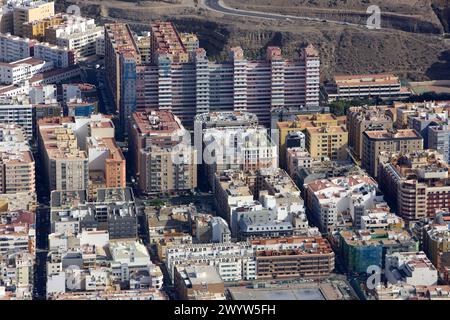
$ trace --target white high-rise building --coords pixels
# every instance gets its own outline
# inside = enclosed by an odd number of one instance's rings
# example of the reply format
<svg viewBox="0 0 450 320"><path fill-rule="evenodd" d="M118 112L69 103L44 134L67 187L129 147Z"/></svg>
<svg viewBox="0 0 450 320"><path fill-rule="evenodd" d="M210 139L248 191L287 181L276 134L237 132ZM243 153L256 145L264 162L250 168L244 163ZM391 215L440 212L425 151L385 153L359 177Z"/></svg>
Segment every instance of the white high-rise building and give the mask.
<svg viewBox="0 0 450 320"><path fill-rule="evenodd" d="M35 41L25 38L23 38L9 34L0 34L0 61L6 63L24 59L31 56L31 47Z"/></svg>
<svg viewBox="0 0 450 320"><path fill-rule="evenodd" d="M27 137L30 141L33 137L33 116L32 105L27 101L20 101L14 98L0 98L0 123L5 123L16 124L22 127Z"/></svg>

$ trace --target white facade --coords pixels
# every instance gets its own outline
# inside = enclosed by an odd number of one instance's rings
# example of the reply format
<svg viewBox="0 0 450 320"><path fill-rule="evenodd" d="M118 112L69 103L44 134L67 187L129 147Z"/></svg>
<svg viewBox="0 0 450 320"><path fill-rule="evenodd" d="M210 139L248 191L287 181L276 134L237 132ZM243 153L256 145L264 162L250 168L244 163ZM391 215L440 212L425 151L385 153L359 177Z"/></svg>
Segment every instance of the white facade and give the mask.
<svg viewBox="0 0 450 320"><path fill-rule="evenodd" d="M193 244L179 245L166 248L166 262L172 281L174 277L174 268L178 265L193 265L197 263L208 264L216 267L223 281L230 281L253 280L257 278L256 267L256 259L250 244L245 241L240 243L208 244Z"/></svg>
<svg viewBox="0 0 450 320"><path fill-rule="evenodd" d="M266 129L261 126L252 126L254 127L240 128L227 127L225 128L214 128L206 129L203 134L203 139L205 147L203 151L203 161L208 165L212 164L218 167L233 168L238 168L242 170L253 170L263 168L278 168L278 149L269 136Z"/></svg>
<svg viewBox="0 0 450 320"><path fill-rule="evenodd" d="M65 272L60 272L56 274L52 274L47 277L47 285L46 283L47 291L47 297L53 294L60 293L65 293L66 291L66 277Z"/></svg>
<svg viewBox="0 0 450 320"><path fill-rule="evenodd" d="M112 276L116 279L120 279L120 281L130 281L130 277L133 272L144 270L150 272L152 264L149 253L146 247L142 243L131 241L115 241L110 243L109 248L112 257L111 268Z"/></svg>
<svg viewBox="0 0 450 320"><path fill-rule="evenodd" d="M293 177L296 173L298 169L303 168L310 168L314 161L309 152L304 148L298 147L293 148L287 148L286 153L287 171L289 175Z"/></svg>
<svg viewBox="0 0 450 320"><path fill-rule="evenodd" d="M31 56L31 48L34 42L31 40L26 38L22 38L17 36L13 36L10 34L0 34L0 61L6 63L24 59Z"/></svg>
<svg viewBox="0 0 450 320"><path fill-rule="evenodd" d="M34 86L30 87L29 92L30 103L33 104L46 104L53 103L57 102L57 86L53 84L51 85Z"/></svg>
<svg viewBox="0 0 450 320"><path fill-rule="evenodd" d="M3 97L7 97L9 98L21 95L28 95L30 89L30 85L26 80L23 84L19 85L13 85L3 86L0 90L0 96Z"/></svg>
<svg viewBox="0 0 450 320"><path fill-rule="evenodd" d="M221 243L226 243L231 242L231 233L229 227L227 223L223 218L219 217L213 217L211 220L212 236L211 238L212 242Z"/></svg>
<svg viewBox="0 0 450 320"><path fill-rule="evenodd" d="M103 38L104 40L104 28L100 26L95 26L95 19L88 19L77 16L66 16L66 21L63 25L53 27L56 37L56 44L67 48L76 50L77 57L86 57L97 54L97 50L101 51L101 43L99 48L99 42ZM103 55L104 53L104 44L103 46Z"/></svg>
<svg viewBox="0 0 450 320"><path fill-rule="evenodd" d="M80 244L81 246L85 244L94 245L97 247L102 248L108 245L109 243L109 234L107 230L98 230L95 229L91 230L83 230L80 235Z"/></svg>
<svg viewBox="0 0 450 320"><path fill-rule="evenodd" d="M96 55L100 57L104 57L105 55L105 42L104 33L102 36L97 38L96 41Z"/></svg>
<svg viewBox="0 0 450 320"><path fill-rule="evenodd" d="M38 43L34 45L34 57L41 60L48 61L53 63L54 67L59 68L66 68L76 63L75 53L67 48L68 47L52 45L48 43Z"/></svg>
<svg viewBox="0 0 450 320"><path fill-rule="evenodd" d="M401 223L402 219L398 216L392 213L384 211L370 211L365 215L361 217L361 230L376 229L385 229L392 225Z"/></svg>
<svg viewBox="0 0 450 320"><path fill-rule="evenodd" d="M51 70L47 72L37 75L31 79L30 78L30 83L35 84L60 84L71 80L81 75L81 71L78 65L73 65L75 66L70 66L66 68L56 69Z"/></svg>
<svg viewBox="0 0 450 320"><path fill-rule="evenodd" d="M27 103L28 104L20 104L16 101L9 99L0 99L0 123L13 123L18 125L22 127L28 139L31 140L33 137L33 126L32 105Z"/></svg>
<svg viewBox="0 0 450 320"><path fill-rule="evenodd" d="M0 254L10 253L22 251L26 251L28 250L29 242L29 237L25 232L24 234L22 230L22 233L10 233L12 234L5 233L1 233L0 236Z"/></svg>
<svg viewBox="0 0 450 320"><path fill-rule="evenodd" d="M53 63L45 61L32 58L25 58L27 59L20 60L10 63L0 63L0 84L17 84L30 78L37 74L53 69Z"/></svg>
<svg viewBox="0 0 450 320"><path fill-rule="evenodd" d="M418 286L427 286L436 285L438 280L438 272L436 268L427 257L424 252L400 252L386 255L385 266L385 274L388 281L392 284L397 284L399 281L409 285Z"/></svg>
<svg viewBox="0 0 450 320"><path fill-rule="evenodd" d="M373 207L376 201L380 200L377 196L377 184L373 179L367 176L351 176L347 177L341 177L330 179L317 180L306 185L308 196L308 206L316 220L318 221L323 232L332 229L337 225L338 219L338 214L345 212L349 212L354 222L358 217L359 212Z"/></svg>

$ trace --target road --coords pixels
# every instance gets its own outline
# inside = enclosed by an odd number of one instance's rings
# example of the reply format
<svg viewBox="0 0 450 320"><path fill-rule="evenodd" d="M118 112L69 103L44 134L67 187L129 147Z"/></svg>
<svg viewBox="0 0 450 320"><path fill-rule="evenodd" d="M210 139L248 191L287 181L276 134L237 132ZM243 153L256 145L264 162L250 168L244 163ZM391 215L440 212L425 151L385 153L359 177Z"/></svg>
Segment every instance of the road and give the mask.
<svg viewBox="0 0 450 320"><path fill-rule="evenodd" d="M270 20L285 20L283 21L296 20L309 21L342 25L349 26L362 27L366 28L366 24L359 24L351 23L343 21L332 20L303 16L285 15L281 14L269 13L254 11L250 11L239 9L229 7L220 0L201 0L202 5L206 8L212 11L218 12L224 14L254 18L260 18Z"/></svg>
<svg viewBox="0 0 450 320"><path fill-rule="evenodd" d="M43 205L38 207L36 211L36 253L36 263L34 285L34 299L39 299L37 300L45 299L46 291L46 264L48 249L48 235L50 232L50 207Z"/></svg>
<svg viewBox="0 0 450 320"><path fill-rule="evenodd" d="M95 85L97 87L99 104L99 109L98 111L104 114L114 114L114 104L111 97L106 91L107 89L105 83L104 73L105 73L103 65L104 65L104 59L97 59L86 63L86 62L80 64L82 71L82 81L88 83ZM100 67L98 69L94 67L97 63Z"/></svg>

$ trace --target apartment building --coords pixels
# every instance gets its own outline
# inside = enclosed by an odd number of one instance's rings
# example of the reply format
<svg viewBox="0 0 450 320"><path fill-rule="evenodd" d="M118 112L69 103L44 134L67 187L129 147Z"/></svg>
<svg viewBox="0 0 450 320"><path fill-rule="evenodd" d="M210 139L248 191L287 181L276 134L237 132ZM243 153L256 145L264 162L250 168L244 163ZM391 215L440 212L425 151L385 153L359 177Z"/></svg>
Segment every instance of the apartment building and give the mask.
<svg viewBox="0 0 450 320"><path fill-rule="evenodd" d="M30 237L28 233L29 229L29 226L20 224L16 224L0 224L0 255L6 255L11 254L19 252L28 252L30 248Z"/></svg>
<svg viewBox="0 0 450 320"><path fill-rule="evenodd" d="M105 25L105 73L108 85L113 97L116 109L119 113L121 124L121 129L126 133L131 115L137 109L137 98L138 96L136 86L137 77L136 66L141 63L141 56L131 30L127 24L114 23Z"/></svg>
<svg viewBox="0 0 450 320"><path fill-rule="evenodd" d="M448 163L450 160L450 126L446 124L440 125L432 125L428 127L428 139L427 144L429 149L433 149L438 151L444 156L444 160Z"/></svg>
<svg viewBox="0 0 450 320"><path fill-rule="evenodd" d="M112 288L112 290L108 291L87 291L75 292L57 293L53 293L51 296L47 296L47 299L52 300L78 300L82 301L91 300L93 301L98 300L111 300L115 301L124 300L142 301L161 300L168 300L168 297L163 293L164 292L154 288L145 290L117 290L116 288Z"/></svg>
<svg viewBox="0 0 450 320"><path fill-rule="evenodd" d="M280 164L284 169L287 165L286 160L286 152L287 146L286 141L289 134L294 133L299 131L304 133L308 127L323 127L325 126L332 127L344 125L346 121L345 117L336 117L335 115L327 113L325 114L316 113L309 115L297 115L293 121L279 121L276 126L278 130L279 142L279 154Z"/></svg>
<svg viewBox="0 0 450 320"><path fill-rule="evenodd" d="M388 230L358 230L354 231L346 230L340 232L338 237L339 247L339 254L345 267L348 272L354 272L367 274L368 268L375 265L381 267L385 266L386 256L392 253L403 252L417 252L419 244L406 230L393 228Z"/></svg>
<svg viewBox="0 0 450 320"><path fill-rule="evenodd" d="M168 206L153 210L146 210L147 222L151 244L157 247L159 257L165 260L165 247L182 243L192 243L192 238L190 234L194 234L192 225L193 223L194 217L197 213L194 205L190 205L188 206Z"/></svg>
<svg viewBox="0 0 450 320"><path fill-rule="evenodd" d="M258 125L258 118L255 114L247 112L235 111L223 112L210 112L196 115L194 122L194 129L202 129L232 127L252 127Z"/></svg>
<svg viewBox="0 0 450 320"><path fill-rule="evenodd" d="M189 266L180 269L176 268L174 284L176 290L181 300L226 300L224 283L215 267L211 266L205 266L195 265L191 267Z"/></svg>
<svg viewBox="0 0 450 320"><path fill-rule="evenodd" d="M85 58L96 54L97 50L97 42L104 38L104 27L95 25L95 20L73 15L63 14L61 23L56 23L47 27L45 31L45 41L49 42L58 46L67 48L74 51L77 59L81 58Z"/></svg>
<svg viewBox="0 0 450 320"><path fill-rule="evenodd" d="M33 55L31 50L34 44L33 41L26 38L22 38L17 36L14 36L8 33L6 34L2 33L0 36L0 61L3 62L8 63L16 61L25 59Z"/></svg>
<svg viewBox="0 0 450 320"><path fill-rule="evenodd" d="M334 81L326 87L326 95L329 102L342 99L361 99L378 97L383 98L406 98L412 93L401 86L400 79L396 76L392 74L372 74L370 75L340 75L334 77Z"/></svg>
<svg viewBox="0 0 450 320"><path fill-rule="evenodd" d="M46 118L38 121L38 131L39 133L38 142L45 169L47 183L50 190L79 190L88 189L89 169L88 157L85 151L79 148L76 135L70 125L72 119L56 118Z"/></svg>
<svg viewBox="0 0 450 320"><path fill-rule="evenodd" d="M64 110L64 114L68 116L83 117L89 117L93 114L98 113L98 94L96 86L91 84L85 83L72 83L68 84L64 83L62 86L62 97Z"/></svg>
<svg viewBox="0 0 450 320"><path fill-rule="evenodd" d="M445 111L441 113L433 113L421 114L418 116L412 116L408 117L408 122L409 128L416 130L423 137L424 141L424 149L428 148L428 139L429 129L431 126L448 125L448 113L449 112Z"/></svg>
<svg viewBox="0 0 450 320"><path fill-rule="evenodd" d="M166 248L166 263L171 281L174 282L175 268L180 268L185 266L204 265L210 265L215 267L224 282L237 281L246 281L255 280L257 276L256 260L253 248L249 242L239 242L237 243L219 243L197 244L187 244L174 246Z"/></svg>
<svg viewBox="0 0 450 320"><path fill-rule="evenodd" d="M137 236L137 210L134 195L132 189L128 188L99 188L91 201L87 200L87 194L83 191L53 191L51 194L51 213L50 220L52 233L60 233L68 236L80 234L83 230L90 229L95 229L101 231L107 231L110 239L135 239Z"/></svg>
<svg viewBox="0 0 450 320"><path fill-rule="evenodd" d="M180 119L172 113L168 111L145 111L133 113L129 129L130 137L130 149L133 155L133 163L134 173L137 178L139 188L141 192L149 194L161 194L192 190L197 187L197 151L190 145L190 139L186 142L186 136L187 132L181 123Z"/></svg>
<svg viewBox="0 0 450 320"><path fill-rule="evenodd" d="M310 127L306 128L306 147L312 158L327 158L333 161L345 161L348 157L347 147L348 145L348 132L344 126L324 126L322 127Z"/></svg>
<svg viewBox="0 0 450 320"><path fill-rule="evenodd" d="M7 6L3 5L0 9L0 32L3 33L13 33L13 26L14 28L13 19L13 10L12 6Z"/></svg>
<svg viewBox="0 0 450 320"><path fill-rule="evenodd" d="M383 201L383 198L377 193L378 185L370 176L355 176L342 177L327 179L316 180L305 185L306 189L306 199L307 207L313 219L323 233L331 233L338 228L340 222L347 219L343 216L347 216L354 226L358 226L361 222L361 217L366 215L366 210L373 208L378 203Z"/></svg>
<svg viewBox="0 0 450 320"><path fill-rule="evenodd" d="M350 107L347 113L347 126L349 147L357 159L361 159L363 146L363 132L375 130L393 130L393 119L386 114L387 108L382 106L363 106L361 107Z"/></svg>
<svg viewBox="0 0 450 320"><path fill-rule="evenodd" d="M290 131L286 138L286 146L288 149L291 148L305 148L306 146L306 137L304 133L300 131L292 131L291 133Z"/></svg>
<svg viewBox="0 0 450 320"><path fill-rule="evenodd" d="M47 28L55 25L59 25L63 23L65 14L59 13L54 15L29 22L24 23L23 28L23 38L35 39L39 41L46 41L45 37Z"/></svg>
<svg viewBox="0 0 450 320"><path fill-rule="evenodd" d="M55 68L66 68L75 65L77 61L76 51L67 47L63 46L52 45L48 43L36 43L33 47L34 57L42 60L52 62Z"/></svg>
<svg viewBox="0 0 450 320"><path fill-rule="evenodd" d="M268 48L267 60L250 61L245 58L242 48L237 47L230 50L228 59L224 62L209 62L204 49L197 49L192 55L192 60L186 63L177 63L172 61L169 53L158 53L159 57L155 64L138 67L138 107L144 107L157 106L161 109L170 109L186 123L192 125L192 120L196 114L212 111L246 111L256 114L261 124L269 125L271 121L271 109L276 108L295 107L299 110L310 112L319 111L318 95L319 69L320 62L317 51L311 47L304 49L298 59L291 61L283 60L279 48Z"/></svg>
<svg viewBox="0 0 450 320"><path fill-rule="evenodd" d="M83 230L80 234L65 236L57 234L50 234L49 239L52 243L50 252L47 257L47 298L52 299L56 296L76 291L80 294L94 292L98 294L105 292L115 292L122 293L121 286L134 290L141 290L144 298L149 290L154 289L153 275L157 276L156 280L160 280L158 273L159 268L152 264L149 253L145 245L134 239L111 239L108 231L94 229ZM74 277L80 280L72 284L68 280ZM133 300L140 299L136 291L137 297L128 297ZM114 299L110 295L108 299ZM74 269L75 264L78 268Z"/></svg>
<svg viewBox="0 0 450 320"><path fill-rule="evenodd" d="M286 232L289 235L308 232L308 226L305 214L304 203L298 188L285 171L278 169L261 169L255 173L236 170L227 170L215 175L214 195L219 215L226 220L229 225L234 238L244 238L262 235L275 237Z"/></svg>
<svg viewBox="0 0 450 320"><path fill-rule="evenodd" d="M34 231L35 217L34 212L23 210L8 210L0 213L0 229L2 245L0 245L0 251L4 254L20 253L21 251L33 254L36 248L35 243L35 229ZM11 241L14 237L21 238L17 241Z"/></svg>
<svg viewBox="0 0 450 320"><path fill-rule="evenodd" d="M399 228L404 228L404 222L402 218L391 212L390 207L385 203L377 203L374 207L364 211L364 215L360 217L359 224L354 226L358 229L365 230L369 230L382 229L386 230L393 226Z"/></svg>
<svg viewBox="0 0 450 320"><path fill-rule="evenodd" d="M100 188L116 188L125 187L126 183L125 179L126 169L126 165L124 156L121 150L117 145L114 138L115 132L115 127L110 117L99 114L86 117L66 117L46 118L39 121L39 130L49 130L45 133L49 138L47 152L51 149L57 149L52 153L61 154L61 158L65 154L74 161L74 165L78 161L83 174L88 172L89 184L83 185L91 194L95 194L96 190ZM55 190L79 190L66 187L68 189L52 189ZM64 152L56 151L64 148ZM56 139L57 143L50 143ZM44 148L44 143L39 145ZM76 173L81 175L81 170Z"/></svg>
<svg viewBox="0 0 450 320"><path fill-rule="evenodd" d="M416 117L426 117L427 114L434 114L439 116L437 117L447 117L447 110L450 105L450 101L433 101L431 102L416 102L410 103L398 102L394 102L393 106L388 109L389 115L394 119L396 128L399 129L411 128L411 118Z"/></svg>
<svg viewBox="0 0 450 320"><path fill-rule="evenodd" d="M255 210L238 213L238 231L237 238L241 241L247 241L256 238L274 238L292 236L294 227L292 221L283 221L278 219L278 215L276 211L272 209L263 209L261 210Z"/></svg>
<svg viewBox="0 0 450 320"><path fill-rule="evenodd" d="M257 279L263 279L315 278L326 278L334 270L335 262L335 256L330 244L325 238L319 237L287 237L285 238L252 240L250 242L255 251L257 267Z"/></svg>
<svg viewBox="0 0 450 320"><path fill-rule="evenodd" d="M287 148L287 171L290 176L293 177L295 176L299 168L310 168L312 164L317 159L312 158L309 152L304 148L297 147L295 148Z"/></svg>
<svg viewBox="0 0 450 320"><path fill-rule="evenodd" d="M423 243L423 249L427 256L440 272L445 273L445 270L447 270L447 280L448 278L448 271L450 268L450 232L448 228L448 224L440 224L434 223L424 228Z"/></svg>
<svg viewBox="0 0 450 320"><path fill-rule="evenodd" d="M241 127L233 127L211 128L203 130L203 147L202 152L203 154L202 163L205 167L208 180L212 187L214 178L215 173L230 169L234 169L246 171L255 171L261 169L272 168L274 169L278 167L278 151L277 147L273 142L266 128L258 125L259 126Z"/></svg>
<svg viewBox="0 0 450 320"><path fill-rule="evenodd" d="M151 24L150 40L151 44L151 51L153 54L152 58L152 62L155 63L158 59L158 54L164 53L168 55L171 62L178 63L187 63L189 60L189 55L181 39L172 22L157 21Z"/></svg>
<svg viewBox="0 0 450 320"><path fill-rule="evenodd" d="M30 79L34 76L40 73L51 70L54 67L53 62L49 61L48 62L40 59L30 57L24 59L8 63L0 63L0 83L8 85L14 84L18 84L26 80Z"/></svg>
<svg viewBox="0 0 450 320"><path fill-rule="evenodd" d="M122 188L126 187L126 163L125 158L121 150L117 145L114 138L102 138L94 135L88 138L86 143L86 147L89 159L89 170L92 184L96 184L103 185L107 188Z"/></svg>
<svg viewBox="0 0 450 320"><path fill-rule="evenodd" d="M35 257L34 253L30 252L27 250L20 250L13 253L10 259L0 259L0 268L4 271L0 276L0 281L2 285L0 292L0 299L5 300L32 300L33 294L34 279ZM10 230L0 230L2 240L9 240L13 238L12 231ZM17 243L21 243L25 242L25 239L20 237L20 232L15 233ZM6 231L6 237L3 238L3 231ZM4 242L0 245L5 246Z"/></svg>
<svg viewBox="0 0 450 320"><path fill-rule="evenodd" d="M396 285L389 285L386 287L383 285L376 287L376 296L377 300L409 300L416 301L420 300L424 301L443 300L450 300L450 286L446 285L420 286L415 286L402 283Z"/></svg>
<svg viewBox="0 0 450 320"><path fill-rule="evenodd" d="M39 85L33 86L29 88L29 94L30 103L35 104L49 104L56 103L57 101L57 86L53 84L54 85Z"/></svg>
<svg viewBox="0 0 450 320"><path fill-rule="evenodd" d="M362 166L371 176L376 177L378 176L378 169L380 152L387 151L406 153L424 149L423 148L423 139L418 132L412 129L405 129L401 130L387 130L367 131L363 132L363 147L361 161Z"/></svg>
<svg viewBox="0 0 450 320"><path fill-rule="evenodd" d="M393 253L386 255L385 262L385 274L387 281L391 284L403 283L416 286L428 286L437 285L438 281L438 272L436 268L427 257L423 251L418 252L403 252Z"/></svg>
<svg viewBox="0 0 450 320"><path fill-rule="evenodd" d="M33 138L33 109L31 105L28 100L21 100L21 97L14 97L12 98L0 98L0 123L4 123L13 124L19 125L23 129L27 139L31 141Z"/></svg>
<svg viewBox="0 0 450 320"><path fill-rule="evenodd" d="M36 189L35 170L35 162L32 153L28 144L27 136L21 127L15 124L0 123L0 194L7 194L30 193L35 193Z"/></svg>
<svg viewBox="0 0 450 320"><path fill-rule="evenodd" d="M125 75L136 81L134 101L139 109L154 108L172 111L186 124L191 126L195 115L211 111L246 111L255 113L262 124L270 124L271 108L293 107L306 112L319 111L319 78L320 60L317 50L310 46L302 50L301 56L294 60L286 60L282 57L280 48L268 48L266 60L250 61L245 58L242 48L232 48L226 62L209 62L204 49L198 48L193 51L188 51L194 48L185 37L181 37L170 22L156 22L151 25L150 53L151 63L141 64L139 50L131 34L124 31L134 55L139 57L135 62L135 70L131 64L129 74ZM116 24L114 28L107 24L105 43L107 60L115 55L113 29L127 30L129 26ZM107 77L111 79L111 88L118 93L120 89L119 68L111 66L106 67ZM116 105L119 106L119 94L114 94Z"/></svg>
<svg viewBox="0 0 450 320"><path fill-rule="evenodd" d="M81 70L78 65L74 65L66 68L54 69L40 73L34 76L29 80L31 84L60 84L71 81L78 80L81 75Z"/></svg>
<svg viewBox="0 0 450 320"><path fill-rule="evenodd" d="M194 52L196 50L200 48L199 40L196 34L190 33L180 33L180 37L181 41L185 48L188 53Z"/></svg>
<svg viewBox="0 0 450 320"><path fill-rule="evenodd" d="M151 63L152 57L150 32L149 31L145 32L146 31L136 34L135 36L136 42L139 52L141 56L141 61L143 64L147 64Z"/></svg>
<svg viewBox="0 0 450 320"><path fill-rule="evenodd" d="M432 150L417 150L404 153L398 152L385 152L380 155L379 174L379 179L380 185L384 192L389 198L392 204L397 210L398 214L408 221L418 221L424 218L434 217L436 210L448 209L450 205L448 197L449 191L449 178L448 174L449 168L448 164L443 160L443 156L436 151Z"/></svg>
<svg viewBox="0 0 450 320"><path fill-rule="evenodd" d="M238 221L237 216L237 212L247 208L247 210L263 210L262 204L255 200L254 194L250 188L249 177L242 171L232 170L228 170L223 172L215 174L214 193L219 215L227 221L231 228L233 234L236 234L236 228ZM256 178L250 178L250 179L255 180Z"/></svg>
<svg viewBox="0 0 450 320"><path fill-rule="evenodd" d="M65 83L61 85L62 89L62 98L65 103L73 99L77 99L88 100L95 98L97 98L97 90L96 86L88 83Z"/></svg>
<svg viewBox="0 0 450 320"><path fill-rule="evenodd" d="M24 36L24 24L38 20L47 17L55 15L54 2L40 1L23 0L19 0L12 3L13 11L13 34L17 36Z"/></svg>

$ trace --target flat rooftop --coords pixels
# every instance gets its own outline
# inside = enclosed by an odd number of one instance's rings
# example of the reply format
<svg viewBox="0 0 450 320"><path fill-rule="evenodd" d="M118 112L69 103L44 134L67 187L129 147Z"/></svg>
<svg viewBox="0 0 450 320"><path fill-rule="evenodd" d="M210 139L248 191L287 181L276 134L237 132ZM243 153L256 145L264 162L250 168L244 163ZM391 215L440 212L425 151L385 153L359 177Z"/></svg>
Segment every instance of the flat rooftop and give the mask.
<svg viewBox="0 0 450 320"><path fill-rule="evenodd" d="M154 40L154 50L157 50L162 53L167 53L172 55L181 54L186 54L187 52L181 39L172 22L157 21L151 25L152 37Z"/></svg>
<svg viewBox="0 0 450 320"><path fill-rule="evenodd" d="M44 60L36 59L38 58L28 57L30 58L26 58L12 62L9 63L1 62L0 63L1 66L6 66L15 67L23 65L37 66L38 65L44 64L45 62Z"/></svg>
<svg viewBox="0 0 450 320"><path fill-rule="evenodd" d="M369 131L365 131L364 134L371 139L377 140L394 139L422 139L422 138L419 133L412 129L404 129L402 130L391 131L387 130Z"/></svg>
<svg viewBox="0 0 450 320"><path fill-rule="evenodd" d="M331 133L342 134L347 133L347 131L344 126L323 126L319 127L307 127L306 130L311 134L333 134Z"/></svg>
<svg viewBox="0 0 450 320"><path fill-rule="evenodd" d="M232 300L311 300L318 300L316 301L326 300L326 299L320 288L311 287L309 288L299 288L293 289L287 288L273 289L275 288L260 289L238 288L228 288L232 298Z"/></svg>
<svg viewBox="0 0 450 320"><path fill-rule="evenodd" d="M133 119L136 124L140 134L149 134L147 135L156 134L170 134L182 129L181 123L177 117L171 112L167 111L145 111L143 112L137 112L133 113Z"/></svg>
<svg viewBox="0 0 450 320"><path fill-rule="evenodd" d="M127 24L119 23L112 23L110 24L105 24L105 31L111 40L113 47L117 53L123 53L127 52L131 54L136 57L139 57L139 52L129 27Z"/></svg>
<svg viewBox="0 0 450 320"><path fill-rule="evenodd" d="M372 85L399 85L400 83L399 78L393 74L366 74L364 75L343 75L335 76L335 81L337 86L351 86Z"/></svg>
<svg viewBox="0 0 450 320"><path fill-rule="evenodd" d="M197 285L209 284L224 283L214 266L193 265L185 268L184 270L180 270L180 274L183 278L186 284Z"/></svg>

